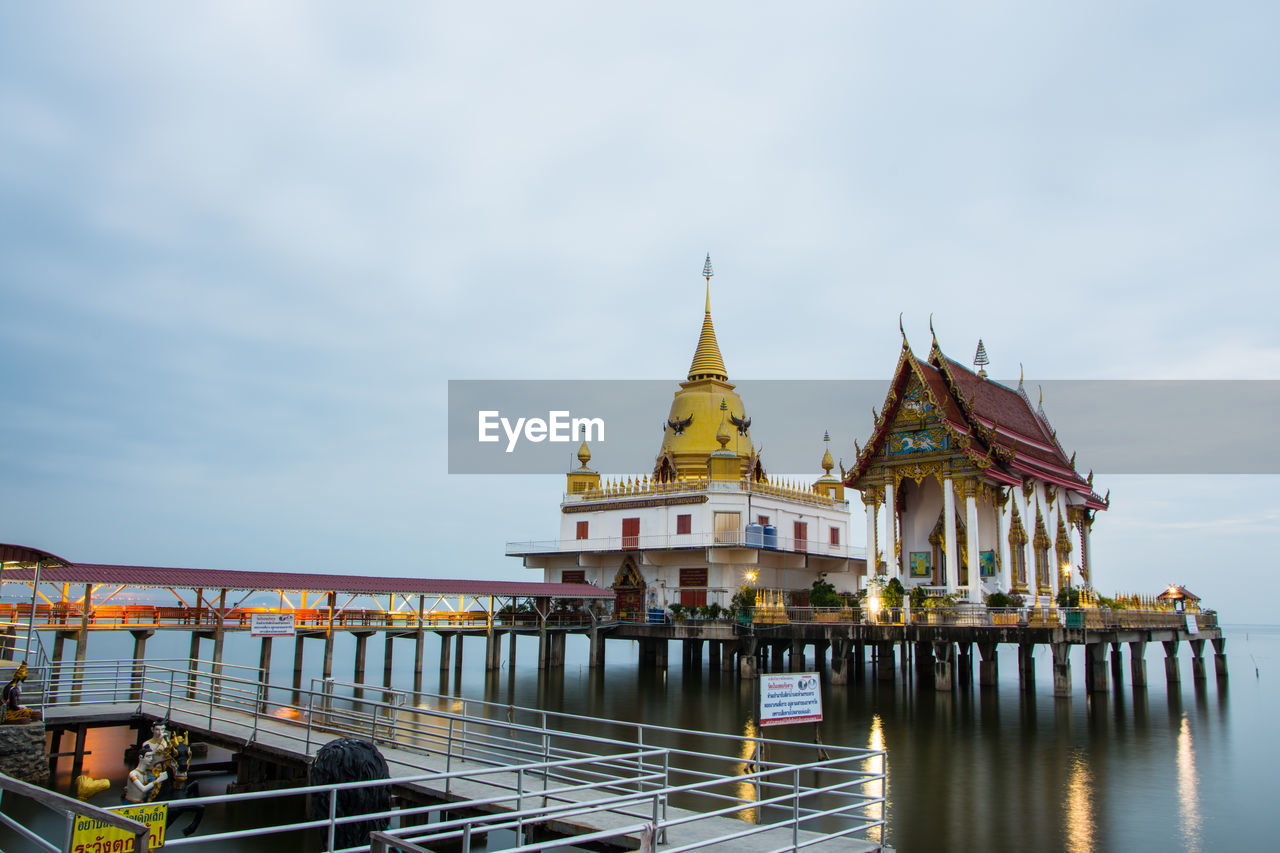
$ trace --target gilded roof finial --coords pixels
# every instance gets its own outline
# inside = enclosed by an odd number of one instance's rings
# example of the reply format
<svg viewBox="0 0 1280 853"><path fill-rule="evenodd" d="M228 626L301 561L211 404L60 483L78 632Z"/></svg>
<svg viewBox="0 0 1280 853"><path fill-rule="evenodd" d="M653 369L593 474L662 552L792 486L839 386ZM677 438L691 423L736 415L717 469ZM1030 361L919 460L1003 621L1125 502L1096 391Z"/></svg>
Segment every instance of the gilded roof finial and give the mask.
<svg viewBox="0 0 1280 853"><path fill-rule="evenodd" d="M829 431L824 431L824 441L827 445L822 459L821 466L824 470L825 474L828 478L831 474L831 470L834 466L834 461L830 453L829 448L830 438Z"/></svg>
<svg viewBox="0 0 1280 853"><path fill-rule="evenodd" d="M591 454L586 441L584 439L577 453L577 457L581 464L581 469L585 471L591 458Z"/></svg>
<svg viewBox="0 0 1280 853"><path fill-rule="evenodd" d="M935 333L933 322L933 316L932 311L929 316L929 326L933 343L936 347L937 343L936 332Z"/></svg>
<svg viewBox="0 0 1280 853"><path fill-rule="evenodd" d="M706 280L706 302L703 325L688 376L690 380L701 378L717 378L727 382L727 374L715 335L710 309L709 280L714 274L708 252L702 273Z"/></svg>
<svg viewBox="0 0 1280 853"><path fill-rule="evenodd" d="M978 368L977 372L979 376L984 378L988 375L985 367L989 362L989 358L981 338L978 343L974 359L974 365Z"/></svg>
<svg viewBox="0 0 1280 853"><path fill-rule="evenodd" d="M902 336L904 341L906 341L906 336L904 327L903 322L903 312L900 312L899 319L899 324L900 332Z"/></svg>
<svg viewBox="0 0 1280 853"><path fill-rule="evenodd" d="M1020 373L1019 374L1019 382L1018 386L1019 390L1023 390L1024 384L1024 373L1023 364L1019 362Z"/></svg>

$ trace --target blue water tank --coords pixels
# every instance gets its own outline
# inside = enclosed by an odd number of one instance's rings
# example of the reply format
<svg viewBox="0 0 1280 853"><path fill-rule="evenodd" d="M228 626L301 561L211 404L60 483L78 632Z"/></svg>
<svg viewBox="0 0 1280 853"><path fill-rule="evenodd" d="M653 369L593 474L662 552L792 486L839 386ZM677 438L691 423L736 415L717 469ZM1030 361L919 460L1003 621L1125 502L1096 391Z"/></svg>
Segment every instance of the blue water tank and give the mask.
<svg viewBox="0 0 1280 853"><path fill-rule="evenodd" d="M776 525L772 524L766 524L763 528L763 544L765 548L776 549L778 546L778 534Z"/></svg>
<svg viewBox="0 0 1280 853"><path fill-rule="evenodd" d="M750 547L761 547L764 543L764 527L757 523L751 523L746 526L746 545Z"/></svg>

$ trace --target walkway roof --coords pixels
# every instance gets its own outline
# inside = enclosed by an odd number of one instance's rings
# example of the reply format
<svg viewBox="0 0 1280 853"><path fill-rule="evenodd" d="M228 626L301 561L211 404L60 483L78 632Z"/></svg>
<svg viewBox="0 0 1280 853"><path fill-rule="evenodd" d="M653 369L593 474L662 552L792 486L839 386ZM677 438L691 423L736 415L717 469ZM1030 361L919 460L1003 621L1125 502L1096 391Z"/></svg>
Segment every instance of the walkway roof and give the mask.
<svg viewBox="0 0 1280 853"><path fill-rule="evenodd" d="M3 579L7 581L30 582L37 558L43 563L40 576L41 582L163 588L173 587L257 591L298 591L380 595L392 594L446 596L551 597L581 599L614 599L614 592L587 584L496 581L475 579L368 576L308 573L207 569L72 563L35 549L0 544L0 557L5 563ZM58 561L57 565L45 564L45 557Z"/></svg>

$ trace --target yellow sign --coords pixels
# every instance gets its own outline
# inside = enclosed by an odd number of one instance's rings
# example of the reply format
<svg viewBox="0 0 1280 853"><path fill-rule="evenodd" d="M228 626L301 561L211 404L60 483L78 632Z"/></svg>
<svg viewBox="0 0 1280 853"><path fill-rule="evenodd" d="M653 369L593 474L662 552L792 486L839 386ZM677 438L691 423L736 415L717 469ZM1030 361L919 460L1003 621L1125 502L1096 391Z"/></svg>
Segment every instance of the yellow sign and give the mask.
<svg viewBox="0 0 1280 853"><path fill-rule="evenodd" d="M107 825L101 820L87 815L76 815L70 853L133 853L135 837L125 830ZM167 803L154 803L110 809L115 813L147 825L150 830L149 840L150 850L163 848L167 818Z"/></svg>

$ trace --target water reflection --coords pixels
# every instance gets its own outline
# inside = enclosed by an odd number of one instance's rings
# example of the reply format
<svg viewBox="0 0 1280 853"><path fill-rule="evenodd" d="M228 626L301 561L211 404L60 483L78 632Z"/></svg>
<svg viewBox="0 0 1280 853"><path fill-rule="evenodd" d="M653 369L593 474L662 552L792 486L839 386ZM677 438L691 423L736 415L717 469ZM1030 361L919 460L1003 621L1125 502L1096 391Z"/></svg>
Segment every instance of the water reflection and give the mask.
<svg viewBox="0 0 1280 853"><path fill-rule="evenodd" d="M1092 779L1088 763L1083 753L1077 752L1073 757L1067 789L1065 808L1065 830L1067 849L1071 853L1089 853L1095 849L1095 829L1092 804L1094 798Z"/></svg>
<svg viewBox="0 0 1280 853"><path fill-rule="evenodd" d="M1199 853L1201 846L1201 819L1198 796L1198 782L1189 719L1184 715L1181 720L1177 741L1177 765L1179 804L1181 819L1182 832L1188 853Z"/></svg>
<svg viewBox="0 0 1280 853"><path fill-rule="evenodd" d="M866 791L868 795L878 797L887 797L889 777L889 768L886 754L869 760L867 770L871 772L883 772L883 780L870 783ZM885 750L885 741L883 723L879 714L873 714L871 720L868 748L874 750ZM868 817L873 820L883 820L885 816L885 803L878 803L868 809ZM874 828L867 836L875 842L884 842L884 825Z"/></svg>
<svg viewBox="0 0 1280 853"><path fill-rule="evenodd" d="M739 770L739 774L755 773L759 768L759 730L754 720L748 718L744 725L744 739L738 756L744 761ZM743 801L755 802L759 800L758 782L740 779L735 786L734 793ZM751 808L734 813L736 817L751 823L756 823L758 819L757 809Z"/></svg>

